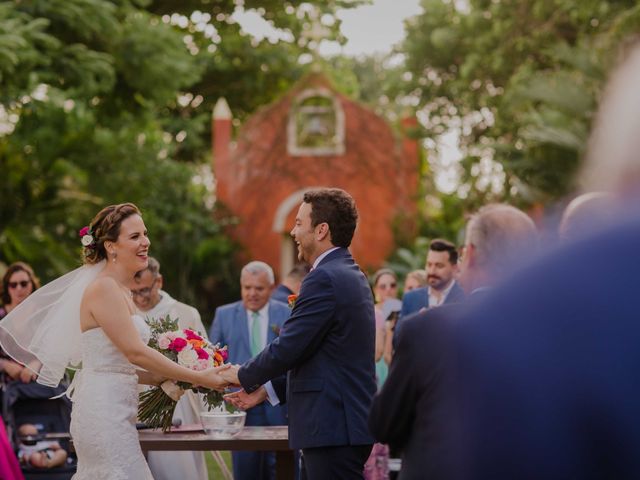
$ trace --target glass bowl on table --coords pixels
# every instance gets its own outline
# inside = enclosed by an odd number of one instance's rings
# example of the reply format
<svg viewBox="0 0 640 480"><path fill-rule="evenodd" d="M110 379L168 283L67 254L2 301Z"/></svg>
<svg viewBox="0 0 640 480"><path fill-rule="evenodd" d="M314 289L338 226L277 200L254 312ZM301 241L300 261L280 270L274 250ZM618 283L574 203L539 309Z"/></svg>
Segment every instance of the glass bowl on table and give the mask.
<svg viewBox="0 0 640 480"><path fill-rule="evenodd" d="M246 417L246 412L242 411L232 412L208 411L202 411L200 415L202 426L205 432L209 437L217 439L229 439L241 432L244 426Z"/></svg>

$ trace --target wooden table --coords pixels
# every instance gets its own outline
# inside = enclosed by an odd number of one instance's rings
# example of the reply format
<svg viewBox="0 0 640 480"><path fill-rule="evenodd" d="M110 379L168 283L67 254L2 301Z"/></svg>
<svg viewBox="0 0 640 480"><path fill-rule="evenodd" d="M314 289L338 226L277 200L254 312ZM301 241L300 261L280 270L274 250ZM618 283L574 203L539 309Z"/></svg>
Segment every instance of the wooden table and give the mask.
<svg viewBox="0 0 640 480"><path fill-rule="evenodd" d="M281 480L294 480L294 455L288 444L288 426L271 426L265 427L245 426L239 434L231 439L215 439L208 436L203 432L176 432L164 433L159 430L139 430L140 445L145 452L153 450L164 451L213 451L217 450L256 451L274 451L276 455L276 479Z"/></svg>

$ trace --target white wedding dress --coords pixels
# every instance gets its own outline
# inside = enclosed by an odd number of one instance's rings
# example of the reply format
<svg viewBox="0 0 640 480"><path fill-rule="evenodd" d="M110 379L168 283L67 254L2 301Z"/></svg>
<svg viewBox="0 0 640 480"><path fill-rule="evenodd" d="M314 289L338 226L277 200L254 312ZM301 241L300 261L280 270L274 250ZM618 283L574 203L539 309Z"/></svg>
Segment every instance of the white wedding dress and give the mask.
<svg viewBox="0 0 640 480"><path fill-rule="evenodd" d="M154 480L141 450L137 431L135 426L138 406L138 379L135 368L110 340L101 328L94 328L82 333L81 341L83 368L77 375L72 396L71 433L78 458L78 469L72 480ZM141 316L133 314L132 319L144 343L148 342L150 335L149 327Z"/></svg>

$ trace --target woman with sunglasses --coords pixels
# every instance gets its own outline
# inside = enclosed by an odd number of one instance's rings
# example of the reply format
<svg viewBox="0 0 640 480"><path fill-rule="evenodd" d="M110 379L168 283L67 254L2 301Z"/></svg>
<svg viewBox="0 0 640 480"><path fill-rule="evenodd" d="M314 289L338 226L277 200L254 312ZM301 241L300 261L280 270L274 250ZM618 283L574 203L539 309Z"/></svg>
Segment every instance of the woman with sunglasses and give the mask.
<svg viewBox="0 0 640 480"><path fill-rule="evenodd" d="M4 317L27 298L32 292L39 288L40 283L31 266L23 262L15 262L9 266L4 275L2 281L2 307L0 307L0 320ZM14 361L0 349L0 371L4 372L13 379L20 379L26 383L30 382L35 376L32 371L28 370L22 365Z"/></svg>
<svg viewBox="0 0 640 480"><path fill-rule="evenodd" d="M35 275L32 268L27 264L23 262L15 262L9 266L4 275L2 281L2 307L0 307L0 319L5 316L40 286L39 280Z"/></svg>

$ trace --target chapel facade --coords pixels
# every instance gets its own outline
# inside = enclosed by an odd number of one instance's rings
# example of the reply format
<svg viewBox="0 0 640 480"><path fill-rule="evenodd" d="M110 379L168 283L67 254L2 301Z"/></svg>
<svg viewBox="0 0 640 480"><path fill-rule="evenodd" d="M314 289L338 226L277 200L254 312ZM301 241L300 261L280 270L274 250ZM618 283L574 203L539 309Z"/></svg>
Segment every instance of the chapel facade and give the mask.
<svg viewBox="0 0 640 480"><path fill-rule="evenodd" d="M213 171L216 182L216 196L239 221L228 231L245 249L242 260L256 259L268 262L280 276L286 275L296 261L297 250L289 233L305 191L317 187L338 187L346 190L354 197L359 211L359 222L350 250L361 267L369 272L379 268L394 248L394 228L409 230L413 228L417 202L419 174L419 152L417 142L406 135L406 131L416 126L415 117L402 121L404 133L401 139L383 118L337 91L322 73L312 73L305 77L281 98L253 114L239 130L236 139L232 140L231 113L223 98L218 102L213 113Z"/></svg>

